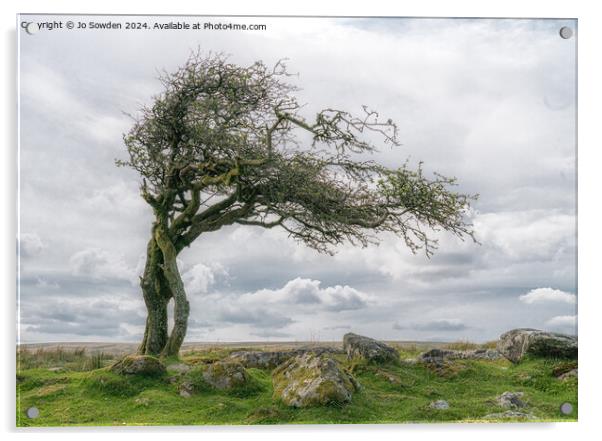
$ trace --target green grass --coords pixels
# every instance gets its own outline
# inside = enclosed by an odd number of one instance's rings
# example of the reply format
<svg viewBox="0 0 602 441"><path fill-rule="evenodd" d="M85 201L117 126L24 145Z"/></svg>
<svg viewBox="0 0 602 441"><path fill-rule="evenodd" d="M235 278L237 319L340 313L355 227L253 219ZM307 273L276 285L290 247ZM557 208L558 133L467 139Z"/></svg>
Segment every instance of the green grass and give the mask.
<svg viewBox="0 0 602 441"><path fill-rule="evenodd" d="M101 352L96 352L88 353L85 348L77 348L70 350L65 349L60 346L52 349L48 349L40 348L34 351L23 349L17 351L17 369L22 370L45 367L46 368L61 367L69 370L84 371L101 368L107 365L112 356Z"/></svg>
<svg viewBox="0 0 602 441"><path fill-rule="evenodd" d="M371 366L355 361L351 364L341 356L339 360L360 382L362 389L354 394L352 403L342 406L330 406L302 409L290 408L272 398L271 371L249 368L253 387L238 393L220 392L205 388L187 398L179 396L178 383L170 380L171 373L159 378L124 377L111 373L105 368L86 371L68 368L69 361L64 361L65 371L51 371L34 363L22 364L18 372L17 397L17 426L110 425L162 425L283 424L374 423L484 421L483 416L505 411L496 404L495 397L506 391L522 391L528 406L527 411L537 416L534 421L575 421L577 417L577 380L573 378L562 381L553 376L569 368L566 361L533 359L514 365L504 360L491 361L459 360L442 369L430 369L420 364L402 363L385 367ZM228 351L213 349L205 353L184 354L181 361L199 364L222 358ZM450 408L446 410L431 409L428 404L441 398L449 402ZM562 402L570 402L574 408L573 415L563 416L558 409ZM25 412L31 406L39 408L40 416L35 419L27 418ZM412 347L401 352L401 359L415 357L419 352Z"/></svg>

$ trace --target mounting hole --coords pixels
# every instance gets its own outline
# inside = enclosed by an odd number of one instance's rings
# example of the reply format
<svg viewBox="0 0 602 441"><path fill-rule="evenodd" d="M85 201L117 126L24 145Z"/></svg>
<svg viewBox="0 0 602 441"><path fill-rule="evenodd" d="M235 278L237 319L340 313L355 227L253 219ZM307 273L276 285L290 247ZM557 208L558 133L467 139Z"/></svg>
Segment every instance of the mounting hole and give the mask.
<svg viewBox="0 0 602 441"><path fill-rule="evenodd" d="M573 411L573 407L571 403L565 402L560 407L560 412L565 415L570 415Z"/></svg>
<svg viewBox="0 0 602 441"><path fill-rule="evenodd" d="M569 39L572 37L573 33L573 32L572 28L565 26L563 27L561 27L559 31L559 35L564 39Z"/></svg>
<svg viewBox="0 0 602 441"><path fill-rule="evenodd" d="M25 28L27 34L32 35L38 33L39 29L38 24L33 22L29 22Z"/></svg>
<svg viewBox="0 0 602 441"><path fill-rule="evenodd" d="M26 414L28 418L33 419L38 417L40 413L38 408L36 407L31 407L26 410Z"/></svg>

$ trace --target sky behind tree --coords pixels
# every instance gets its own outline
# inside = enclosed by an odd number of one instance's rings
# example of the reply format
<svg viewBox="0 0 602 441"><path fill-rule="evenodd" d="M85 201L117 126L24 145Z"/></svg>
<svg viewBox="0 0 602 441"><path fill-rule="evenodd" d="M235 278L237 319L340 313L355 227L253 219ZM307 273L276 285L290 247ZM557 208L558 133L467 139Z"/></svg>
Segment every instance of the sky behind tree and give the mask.
<svg viewBox="0 0 602 441"><path fill-rule="evenodd" d="M162 69L172 71L183 64L192 50L225 52L234 63L246 65L260 59L270 66L285 57L301 102L307 103L300 113L310 119L320 108L335 107L359 114L364 104L398 123L401 148L384 147L372 158L390 167L424 161L425 171L458 177L461 192L481 194L470 215L480 245L441 234L439 251L429 260L423 254L414 255L396 237L384 237L382 245L365 249L342 246L334 257L321 255L291 240L283 231L237 226L202 236L182 255L181 270L192 307L187 341L337 340L348 330L390 340L489 340L516 326L576 333L576 147L575 142L576 38L564 40L557 34L561 26L577 26L572 20L351 19L304 18L143 18L146 22L199 21L267 24L266 31L219 31L43 30L34 35L20 34L20 333L22 341L138 341L143 331L145 311L138 283L153 215L138 193L139 177L131 170L115 167L114 159L127 157L121 136L133 124L129 116L162 90L157 77ZM141 21L141 17L68 17L74 21ZM67 20L63 17L27 17L27 21Z"/></svg>

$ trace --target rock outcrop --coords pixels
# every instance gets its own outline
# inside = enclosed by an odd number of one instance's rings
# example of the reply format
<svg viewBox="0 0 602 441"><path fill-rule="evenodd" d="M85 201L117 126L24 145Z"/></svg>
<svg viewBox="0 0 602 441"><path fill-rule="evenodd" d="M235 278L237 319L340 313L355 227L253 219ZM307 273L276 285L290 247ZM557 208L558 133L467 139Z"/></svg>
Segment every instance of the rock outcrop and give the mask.
<svg viewBox="0 0 602 441"><path fill-rule="evenodd" d="M468 350L464 351L441 349L432 349L420 355L418 359L419 361L429 363L436 362L441 362L447 360L467 359L468 360L496 360L502 358L501 354L498 350L484 349Z"/></svg>
<svg viewBox="0 0 602 441"><path fill-rule="evenodd" d="M142 355L129 355L118 361L110 367L110 371L122 375L131 375L150 376L148 377L164 375L167 372L165 367L158 358L152 356Z"/></svg>
<svg viewBox="0 0 602 441"><path fill-rule="evenodd" d="M296 354L291 351L237 351L230 354L227 359L238 363L247 368L271 369L286 361Z"/></svg>
<svg viewBox="0 0 602 441"><path fill-rule="evenodd" d="M201 365L193 368L185 374L180 384L179 389L180 395L184 397L188 397L192 394L209 390L217 390L229 392L235 392L250 387L253 382L251 377L242 365L238 363L225 361L219 361L206 365Z"/></svg>
<svg viewBox="0 0 602 441"><path fill-rule="evenodd" d="M243 366L239 363L227 362L224 361L220 362L215 362L206 367L203 373L203 379L213 388L220 390L231 390L245 386L250 382L250 377Z"/></svg>
<svg viewBox="0 0 602 441"><path fill-rule="evenodd" d="M343 343L343 348L346 353L348 358L361 358L366 360L370 363L380 364L390 362L399 362L399 355L397 351L384 343L371 338L351 333L344 334Z"/></svg>
<svg viewBox="0 0 602 441"><path fill-rule="evenodd" d="M305 407L332 404L343 404L351 401L353 393L360 387L353 377L342 369L336 361L325 354L319 355L308 352L304 354L295 356L279 366L273 372L272 377L275 399L280 399L286 404L293 407Z"/></svg>
<svg viewBox="0 0 602 441"><path fill-rule="evenodd" d="M578 352L578 345L576 337L563 334L547 332L539 330L526 328L511 330L501 335L497 347L498 351L506 358L514 363L518 363L527 355L539 357L576 359Z"/></svg>
<svg viewBox="0 0 602 441"><path fill-rule="evenodd" d="M239 363L247 368L272 369L293 357L307 353L312 353L317 355L342 353L342 351L329 347L309 347L288 351L236 351L229 354L227 360L233 361Z"/></svg>

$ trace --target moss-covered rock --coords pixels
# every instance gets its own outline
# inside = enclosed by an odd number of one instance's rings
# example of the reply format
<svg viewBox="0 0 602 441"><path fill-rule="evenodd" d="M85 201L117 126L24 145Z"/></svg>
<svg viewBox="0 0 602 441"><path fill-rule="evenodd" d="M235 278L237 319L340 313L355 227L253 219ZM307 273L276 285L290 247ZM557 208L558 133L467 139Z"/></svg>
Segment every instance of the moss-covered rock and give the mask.
<svg viewBox="0 0 602 441"><path fill-rule="evenodd" d="M312 353L317 355L328 354L326 355L343 354L344 352L336 348L325 346L314 346L310 347L304 347L287 351L249 351L243 350L230 353L226 361L232 361L240 363L246 368L272 369L285 362L293 357L307 353Z"/></svg>
<svg viewBox="0 0 602 441"><path fill-rule="evenodd" d="M161 376L166 373L166 369L162 362L156 357L145 355L128 355L114 364L109 368L111 372L122 375L137 375L151 377Z"/></svg>
<svg viewBox="0 0 602 441"><path fill-rule="evenodd" d="M212 387L219 390L229 390L242 387L248 384L251 378L245 369L241 364L233 362L226 362L223 361L210 364L205 370L203 374L204 380Z"/></svg>
<svg viewBox="0 0 602 441"><path fill-rule="evenodd" d="M454 350L434 348L421 354L418 358L418 361L425 363L449 360L497 360L503 358L502 354L496 350L482 348L474 350Z"/></svg>
<svg viewBox="0 0 602 441"><path fill-rule="evenodd" d="M577 337L563 334L546 332L537 329L524 329L515 329L507 332L501 335L497 347L498 351L506 358L514 363L518 363L526 356L553 358L577 359L578 351Z"/></svg>
<svg viewBox="0 0 602 441"><path fill-rule="evenodd" d="M201 365L194 368L187 372L180 386L180 394L184 396L209 390L217 390L231 392L245 392L243 391L254 389L256 385L252 378L241 364L233 362L219 361L208 365Z"/></svg>
<svg viewBox="0 0 602 441"><path fill-rule="evenodd" d="M239 363L245 367L250 368L271 369L286 361L295 355L298 355L293 351L237 351L232 353L228 357L230 361Z"/></svg>
<svg viewBox="0 0 602 441"><path fill-rule="evenodd" d="M343 338L343 347L349 359L356 358L364 359L370 363L381 364L391 362L395 363L399 361L399 354L395 349L381 342L368 337L362 336L352 333L346 333Z"/></svg>
<svg viewBox="0 0 602 441"><path fill-rule="evenodd" d="M295 407L304 407L334 404L343 404L351 401L353 393L359 386L355 379L341 368L335 360L325 355L318 355L311 353L305 353L289 360L276 368L273 372L272 377L274 392L274 398L282 400L285 404Z"/></svg>

